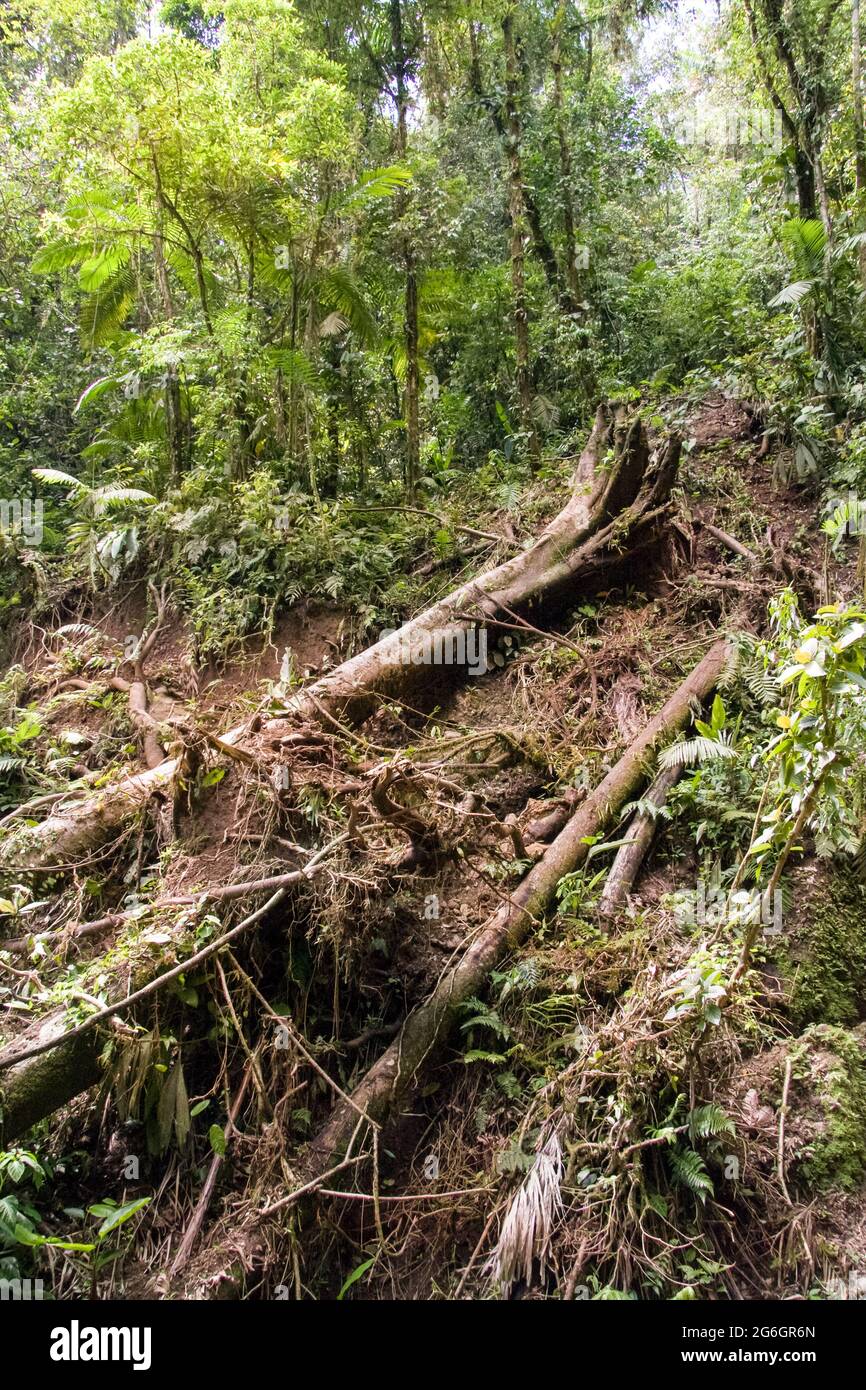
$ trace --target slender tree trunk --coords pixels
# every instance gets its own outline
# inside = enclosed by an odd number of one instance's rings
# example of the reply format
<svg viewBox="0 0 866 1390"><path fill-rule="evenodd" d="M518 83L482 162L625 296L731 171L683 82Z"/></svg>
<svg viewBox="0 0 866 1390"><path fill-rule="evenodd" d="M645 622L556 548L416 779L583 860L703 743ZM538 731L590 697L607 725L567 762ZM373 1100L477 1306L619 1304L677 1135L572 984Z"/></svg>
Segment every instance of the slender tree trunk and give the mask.
<svg viewBox="0 0 866 1390"><path fill-rule="evenodd" d="M817 210L815 180L812 162L806 149L797 122L785 103L771 69L770 63L759 32L753 0L744 0L752 43L761 77L770 100L778 114L793 151L793 170L797 191L798 211L802 219L814 219ZM765 22L770 30L776 22L764 2L763 13Z"/></svg>
<svg viewBox="0 0 866 1390"><path fill-rule="evenodd" d="M164 405L166 425L166 437L172 476L176 481L184 471L184 432L180 385L177 367L172 365L165 368ZM157 231L153 239L154 263L157 292L164 322L171 322L174 316L173 303L165 259L162 233Z"/></svg>
<svg viewBox="0 0 866 1390"><path fill-rule="evenodd" d="M404 405L406 428L406 463L405 480L407 494L411 497L415 495L420 475L419 371L419 334L417 258L412 236L406 225L411 199L407 192L401 191L399 196L398 215L403 223L402 249L405 277L404 304L404 335L406 358ZM406 161L408 150L407 118L409 101L408 92L408 56L405 44L403 25L402 0L390 0L391 41L397 118L397 155L401 163Z"/></svg>
<svg viewBox="0 0 866 1390"><path fill-rule="evenodd" d="M557 258L544 232L540 210L531 189L524 185L522 189L523 205L534 252L542 266L549 288L560 304L564 312L573 315L578 312L578 305L571 295L567 284L563 278ZM477 23L470 22L468 29L470 52L470 63L469 68L471 89L477 100L487 111L500 142L504 154L507 158L509 135L499 101L485 90L479 47L479 36Z"/></svg>
<svg viewBox="0 0 866 1390"><path fill-rule="evenodd" d="M329 448L329 469L327 478L322 486L322 494L331 499L338 496L339 490L340 468L340 439L338 413L332 401L328 406L328 415L327 428Z"/></svg>
<svg viewBox="0 0 866 1390"><path fill-rule="evenodd" d="M574 215L573 192L574 175L565 116L562 77L562 34L566 20L566 4L561 0L553 24L553 44L551 56L551 66L553 78L553 99L559 152L560 174L560 198L566 253L566 278L570 295L576 304L581 303L582 295L577 262L577 242Z"/></svg>
<svg viewBox="0 0 866 1390"><path fill-rule="evenodd" d="M293 265L290 316L290 329L291 375L289 385L288 430L288 457L293 470L297 461L297 408L296 369L295 354L297 347L299 300L297 282L297 265Z"/></svg>
<svg viewBox="0 0 866 1390"><path fill-rule="evenodd" d="M812 144L813 153L812 160L820 218L826 235L827 243L825 256L829 263L832 248L833 230L829 199L824 173L822 151L817 139Z"/></svg>
<svg viewBox="0 0 866 1390"><path fill-rule="evenodd" d="M508 10L502 20L506 78L505 116L507 137L506 147L509 176L509 211L511 226L510 252L516 361L516 386L522 431L527 441L530 463L533 473L540 467L541 459L539 443L533 417L533 397L530 368L529 328L525 278L525 232L521 156L521 126L518 102L518 65L513 23L513 10Z"/></svg>
<svg viewBox="0 0 866 1390"><path fill-rule="evenodd" d="M274 391L274 416L275 438L280 451L285 451L287 443L286 414L284 383L282 369L278 367L275 374Z"/></svg>
<svg viewBox="0 0 866 1390"><path fill-rule="evenodd" d="M852 0L852 64L853 110L855 137L855 187L858 201L861 205L866 189L866 129L864 129L864 116L862 86L861 37L860 28L860 0ZM861 282L866 290L866 244L859 247L859 262Z"/></svg>

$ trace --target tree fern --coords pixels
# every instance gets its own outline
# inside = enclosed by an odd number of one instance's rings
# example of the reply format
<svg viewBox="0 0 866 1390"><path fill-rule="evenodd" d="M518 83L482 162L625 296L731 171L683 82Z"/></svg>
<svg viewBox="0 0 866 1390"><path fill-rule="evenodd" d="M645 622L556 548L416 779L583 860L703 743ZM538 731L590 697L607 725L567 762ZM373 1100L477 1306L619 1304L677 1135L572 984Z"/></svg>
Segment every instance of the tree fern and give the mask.
<svg viewBox="0 0 866 1390"><path fill-rule="evenodd" d="M80 313L80 331L83 342L90 347L101 346L112 339L119 330L134 304L136 295L135 280L128 266L124 266L117 274L100 286L99 290L83 303Z"/></svg>

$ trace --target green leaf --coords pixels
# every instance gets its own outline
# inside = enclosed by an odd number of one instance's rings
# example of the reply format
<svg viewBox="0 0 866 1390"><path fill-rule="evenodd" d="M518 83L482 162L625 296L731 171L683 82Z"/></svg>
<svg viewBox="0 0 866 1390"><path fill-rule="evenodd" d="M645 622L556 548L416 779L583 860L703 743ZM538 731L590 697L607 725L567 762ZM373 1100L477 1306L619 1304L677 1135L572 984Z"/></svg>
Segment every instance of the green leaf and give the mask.
<svg viewBox="0 0 866 1390"><path fill-rule="evenodd" d="M100 1240L123 1224L152 1201L152 1197L142 1197L117 1208L103 1221L97 1233Z"/></svg>
<svg viewBox="0 0 866 1390"><path fill-rule="evenodd" d="M376 1257L374 1256L356 1267L348 1277L344 1283L337 1297L337 1301L342 1301L345 1295L352 1286L361 1279L366 1272L370 1269L375 1262Z"/></svg>
<svg viewBox="0 0 866 1390"><path fill-rule="evenodd" d="M118 384L115 376L107 375L97 379L87 386L80 396L73 409L73 414L77 414L83 405L97 399L114 385Z"/></svg>
<svg viewBox="0 0 866 1390"><path fill-rule="evenodd" d="M220 1156L225 1155L227 1146L225 1133L221 1125L213 1124L208 1131L208 1136L211 1148L214 1153Z"/></svg>

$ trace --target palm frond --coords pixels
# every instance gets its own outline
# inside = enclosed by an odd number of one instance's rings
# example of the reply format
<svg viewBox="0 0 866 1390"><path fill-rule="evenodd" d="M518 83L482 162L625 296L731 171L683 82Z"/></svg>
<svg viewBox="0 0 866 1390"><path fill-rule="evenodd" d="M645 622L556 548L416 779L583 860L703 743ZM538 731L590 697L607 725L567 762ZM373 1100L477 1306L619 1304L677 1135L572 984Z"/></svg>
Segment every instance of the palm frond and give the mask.
<svg viewBox="0 0 866 1390"><path fill-rule="evenodd" d="M783 288L768 304L769 308L783 307L800 303L813 289L815 282L811 280L804 280L792 283Z"/></svg>
<svg viewBox="0 0 866 1390"><path fill-rule="evenodd" d="M118 331L135 303L136 291L134 278L128 266L123 266L114 277L102 283L97 291L85 301L80 312L80 329L82 340L87 347L100 346L109 341Z"/></svg>
<svg viewBox="0 0 866 1390"><path fill-rule="evenodd" d="M77 478L61 470L50 468L39 467L30 470L35 478L50 485L62 485L78 491L87 491L87 485Z"/></svg>
<svg viewBox="0 0 866 1390"><path fill-rule="evenodd" d="M736 751L724 733L717 740L700 735L674 744L663 750L658 761L660 770L706 763L718 759L731 759L736 757Z"/></svg>
<svg viewBox="0 0 866 1390"><path fill-rule="evenodd" d="M404 166L394 165L376 169L362 176L354 187L348 190L341 204L341 211L361 211L370 203L379 199L393 196L412 182L412 172Z"/></svg>
<svg viewBox="0 0 866 1390"><path fill-rule="evenodd" d="M317 286L317 297L323 306L339 313L345 320L355 335L365 344L372 344L375 340L377 332L376 322L360 282L346 266L332 266L322 274Z"/></svg>
<svg viewBox="0 0 866 1390"><path fill-rule="evenodd" d="M114 484L109 484L93 490L91 494L95 515L100 515L113 507L135 502L147 504L155 504L157 499L151 494L141 489L126 487Z"/></svg>

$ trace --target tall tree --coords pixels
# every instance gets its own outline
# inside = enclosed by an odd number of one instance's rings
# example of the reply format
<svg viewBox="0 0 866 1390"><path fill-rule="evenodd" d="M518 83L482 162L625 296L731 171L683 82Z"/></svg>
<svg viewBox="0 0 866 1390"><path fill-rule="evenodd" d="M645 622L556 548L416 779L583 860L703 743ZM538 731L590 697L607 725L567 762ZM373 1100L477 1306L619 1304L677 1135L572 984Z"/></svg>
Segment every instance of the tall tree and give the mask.
<svg viewBox="0 0 866 1390"><path fill-rule="evenodd" d="M782 0L744 0L755 57L765 89L781 120L792 150L800 216L806 218L821 217L829 248L832 237L832 223L824 164L824 150L835 82L830 42L832 25L839 8L834 0L820 0L814 7L798 0L786 7Z"/></svg>
<svg viewBox="0 0 866 1390"><path fill-rule="evenodd" d="M405 474L406 490L410 497L415 495L420 474L419 374L419 327L417 259L413 236L408 224L411 193L402 188L398 196L398 215L402 223L401 242L405 282L404 301L405 377L404 405L406 426L406 451ZM408 114L410 102L409 84L421 37L421 21L416 17L414 43L408 45L404 20L404 0L390 0L391 71L393 76L393 97L396 115L396 152L399 161L405 165L408 155Z"/></svg>
<svg viewBox="0 0 866 1390"><path fill-rule="evenodd" d="M866 129L864 129L864 115L862 85L861 39L860 0L852 0L852 76L853 98L852 110L854 125L855 151L855 190L858 201L861 205L866 194ZM858 251L861 282L866 290L866 245L861 244ZM862 217L863 210L862 205L858 210Z"/></svg>
<svg viewBox="0 0 866 1390"><path fill-rule="evenodd" d="M525 220L524 185L521 157L520 72L514 26L515 6L509 6L501 19L505 64L505 101L506 151L509 183L510 251L516 367L516 388L522 431L526 439L531 468L536 471L541 462L540 446L533 416L533 394L530 364L529 321L525 277L525 247L527 236Z"/></svg>

